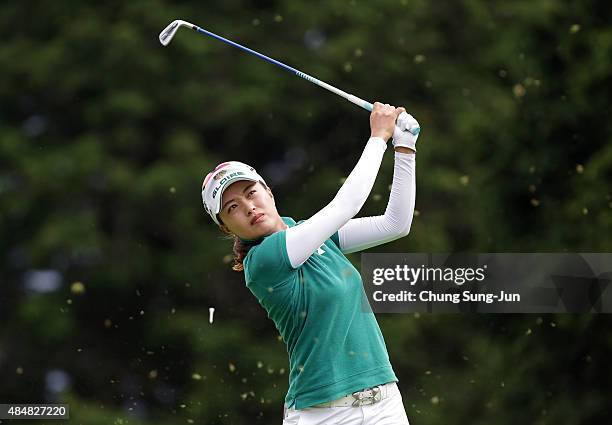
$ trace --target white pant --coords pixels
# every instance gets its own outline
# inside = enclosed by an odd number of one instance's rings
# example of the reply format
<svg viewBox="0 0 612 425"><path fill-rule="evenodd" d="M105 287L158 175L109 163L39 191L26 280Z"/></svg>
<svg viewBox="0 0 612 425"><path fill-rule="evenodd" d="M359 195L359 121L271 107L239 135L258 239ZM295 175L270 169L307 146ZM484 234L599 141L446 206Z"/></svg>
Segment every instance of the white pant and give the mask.
<svg viewBox="0 0 612 425"><path fill-rule="evenodd" d="M286 409L285 416L282 425L400 425L409 425L399 389L395 383L392 384L388 397L374 404L368 404L357 407L343 407L309 408L298 410L292 408Z"/></svg>

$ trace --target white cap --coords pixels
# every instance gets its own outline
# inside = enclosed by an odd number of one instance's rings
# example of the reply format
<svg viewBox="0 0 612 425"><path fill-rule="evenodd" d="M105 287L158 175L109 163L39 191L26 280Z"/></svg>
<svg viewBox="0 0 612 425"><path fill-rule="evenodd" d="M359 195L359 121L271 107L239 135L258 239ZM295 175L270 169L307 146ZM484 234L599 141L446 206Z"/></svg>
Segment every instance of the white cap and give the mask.
<svg viewBox="0 0 612 425"><path fill-rule="evenodd" d="M252 181L260 181L264 184L266 184L263 178L257 173L253 167L238 161L229 161L217 165L214 170L205 177L202 187L202 198L205 210L211 217L216 224L220 225L217 216L221 208L222 195L225 189L235 182L243 180Z"/></svg>

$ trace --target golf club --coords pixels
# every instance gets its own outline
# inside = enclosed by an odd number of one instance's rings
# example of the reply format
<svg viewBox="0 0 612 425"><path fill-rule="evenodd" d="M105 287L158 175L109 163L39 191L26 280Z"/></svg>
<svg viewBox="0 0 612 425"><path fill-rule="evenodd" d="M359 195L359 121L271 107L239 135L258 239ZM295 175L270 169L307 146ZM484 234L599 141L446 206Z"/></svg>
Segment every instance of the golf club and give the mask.
<svg viewBox="0 0 612 425"><path fill-rule="evenodd" d="M171 41L179 28L186 27L191 29L199 33L204 34L231 45L265 60L278 66L306 80L330 91L359 106L371 112L374 106L369 102L343 91L324 82L285 64L253 50L247 47L227 39L204 29L198 26L183 20L174 20L159 34L159 41L163 46L167 46ZM406 129L415 135L419 133L420 127L410 129Z"/></svg>

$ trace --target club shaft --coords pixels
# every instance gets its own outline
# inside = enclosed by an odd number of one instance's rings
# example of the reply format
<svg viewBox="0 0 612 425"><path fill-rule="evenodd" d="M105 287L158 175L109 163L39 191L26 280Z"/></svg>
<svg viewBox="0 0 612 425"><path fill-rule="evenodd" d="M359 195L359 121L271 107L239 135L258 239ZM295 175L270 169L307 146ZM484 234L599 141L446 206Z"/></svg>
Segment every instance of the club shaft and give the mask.
<svg viewBox="0 0 612 425"><path fill-rule="evenodd" d="M199 33L204 34L231 45L276 65L308 81L336 94L353 103L371 112L374 106L371 103L353 95L345 92L335 87L296 69L281 62L253 50L247 47L232 41L195 25L193 25L192 29Z"/></svg>

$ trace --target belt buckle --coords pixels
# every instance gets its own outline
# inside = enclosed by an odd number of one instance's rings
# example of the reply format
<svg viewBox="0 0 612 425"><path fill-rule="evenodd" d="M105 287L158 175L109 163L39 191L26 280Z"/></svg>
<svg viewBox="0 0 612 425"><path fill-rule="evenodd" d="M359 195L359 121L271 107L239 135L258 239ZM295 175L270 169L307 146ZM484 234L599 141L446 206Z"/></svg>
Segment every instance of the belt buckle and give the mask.
<svg viewBox="0 0 612 425"><path fill-rule="evenodd" d="M373 404L381 400L382 396L380 386L369 388L363 390L352 393L352 395L355 399L351 405L355 407L369 404Z"/></svg>

